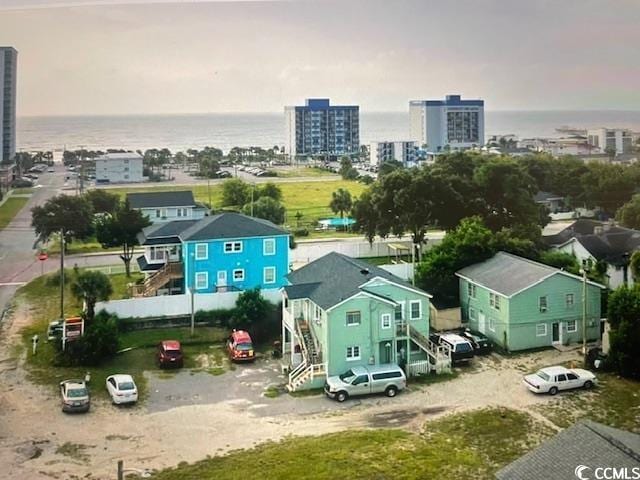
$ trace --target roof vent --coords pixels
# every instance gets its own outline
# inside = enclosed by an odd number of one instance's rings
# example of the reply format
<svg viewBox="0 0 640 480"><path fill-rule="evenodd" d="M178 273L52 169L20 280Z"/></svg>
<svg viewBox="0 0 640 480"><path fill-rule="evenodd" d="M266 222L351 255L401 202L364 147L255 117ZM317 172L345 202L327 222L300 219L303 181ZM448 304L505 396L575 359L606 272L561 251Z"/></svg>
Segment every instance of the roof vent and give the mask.
<svg viewBox="0 0 640 480"><path fill-rule="evenodd" d="M366 268L364 268L360 270L360 273L364 275L367 275L371 272Z"/></svg>

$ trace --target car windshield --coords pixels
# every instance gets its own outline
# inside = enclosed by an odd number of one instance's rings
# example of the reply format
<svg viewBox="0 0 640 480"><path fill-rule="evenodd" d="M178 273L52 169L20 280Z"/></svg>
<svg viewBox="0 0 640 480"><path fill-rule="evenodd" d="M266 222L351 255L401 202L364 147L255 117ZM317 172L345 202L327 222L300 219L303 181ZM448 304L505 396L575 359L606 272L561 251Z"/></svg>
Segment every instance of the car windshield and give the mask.
<svg viewBox="0 0 640 480"><path fill-rule="evenodd" d="M462 353L467 352L472 350L472 346L470 344L466 343L460 343L456 345L455 350L458 353Z"/></svg>
<svg viewBox="0 0 640 480"><path fill-rule="evenodd" d="M181 351L179 350L166 350L166 354L169 356L176 356L180 355Z"/></svg>
<svg viewBox="0 0 640 480"><path fill-rule="evenodd" d="M538 371L536 375L543 379L543 380L548 381L550 380L550 376L546 373L542 371Z"/></svg>
<svg viewBox="0 0 640 480"><path fill-rule="evenodd" d="M75 398L84 397L88 395L86 388L76 388L74 389L69 389L67 392L67 396L71 398Z"/></svg>
<svg viewBox="0 0 640 480"><path fill-rule="evenodd" d="M240 351L246 351L254 349L251 343L240 343L235 347Z"/></svg>
<svg viewBox="0 0 640 480"><path fill-rule="evenodd" d="M339 377L342 381L346 383L350 383L356 375L354 374L352 370L349 370L343 373L344 374L339 375Z"/></svg>
<svg viewBox="0 0 640 480"><path fill-rule="evenodd" d="M135 388L135 386L133 382L123 382L118 384L118 389L121 391L130 390L134 390Z"/></svg>

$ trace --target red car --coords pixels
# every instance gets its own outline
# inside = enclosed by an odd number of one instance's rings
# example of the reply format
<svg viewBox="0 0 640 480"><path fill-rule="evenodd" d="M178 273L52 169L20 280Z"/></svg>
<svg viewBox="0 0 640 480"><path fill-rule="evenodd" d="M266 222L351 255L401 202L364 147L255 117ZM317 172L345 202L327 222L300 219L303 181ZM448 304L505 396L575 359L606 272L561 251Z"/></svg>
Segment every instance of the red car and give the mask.
<svg viewBox="0 0 640 480"><path fill-rule="evenodd" d="M241 330L234 330L231 335L227 343L227 347L230 359L233 361L252 361L255 359L255 355L252 340L248 332Z"/></svg>
<svg viewBox="0 0 640 480"><path fill-rule="evenodd" d="M183 354L180 342L173 340L165 340L158 345L157 354L157 363L159 367L175 367L179 368L183 367Z"/></svg>

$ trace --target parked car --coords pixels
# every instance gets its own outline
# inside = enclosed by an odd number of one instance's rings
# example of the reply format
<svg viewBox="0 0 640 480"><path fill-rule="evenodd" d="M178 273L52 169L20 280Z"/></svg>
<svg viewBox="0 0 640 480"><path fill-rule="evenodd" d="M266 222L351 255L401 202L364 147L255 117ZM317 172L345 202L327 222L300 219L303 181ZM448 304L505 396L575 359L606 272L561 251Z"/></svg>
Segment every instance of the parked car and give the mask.
<svg viewBox="0 0 640 480"><path fill-rule="evenodd" d="M47 170L48 173L54 173L55 171L53 167L49 167Z"/></svg>
<svg viewBox="0 0 640 480"><path fill-rule="evenodd" d="M482 334L478 332L474 332L467 329L460 334L472 343L475 355L480 355L487 354L491 352L493 346L489 338Z"/></svg>
<svg viewBox="0 0 640 480"><path fill-rule="evenodd" d="M125 374L115 374L106 378L106 386L114 404L135 403L138 399L138 391L135 383L131 375Z"/></svg>
<svg viewBox="0 0 640 480"><path fill-rule="evenodd" d="M255 360L255 354L252 340L248 332L241 330L234 330L229 338L227 342L227 348L229 356L232 361L251 361Z"/></svg>
<svg viewBox="0 0 640 480"><path fill-rule="evenodd" d="M180 342L173 340L166 340L159 343L156 356L157 356L157 363L160 368L165 367L175 367L179 368L183 367L183 360L184 360Z"/></svg>
<svg viewBox="0 0 640 480"><path fill-rule="evenodd" d="M216 172L216 177L219 178L229 178L233 175L230 172L222 170L220 170Z"/></svg>
<svg viewBox="0 0 640 480"><path fill-rule="evenodd" d="M59 383L62 400L62 412L88 412L90 409L90 396L89 391L84 380L66 380Z"/></svg>
<svg viewBox="0 0 640 480"><path fill-rule="evenodd" d="M397 364L384 364L375 366L357 366L352 368L340 375L328 377L325 383L324 390L327 396L340 402L343 402L351 396L356 396L377 393L384 393L389 397L395 397L397 393L406 387L406 378L402 369Z"/></svg>
<svg viewBox="0 0 640 480"><path fill-rule="evenodd" d="M534 374L526 375L523 379L523 384L530 390L535 393L548 393L552 395L557 395L558 391L579 388L589 389L598 383L596 377L592 372L582 369L570 369L560 366L552 366L540 370Z"/></svg>
<svg viewBox="0 0 640 480"><path fill-rule="evenodd" d="M448 345L451 349L451 357L454 364L470 361L474 355L474 349L472 343L467 339L457 334L451 333L446 333L439 335L439 343Z"/></svg>

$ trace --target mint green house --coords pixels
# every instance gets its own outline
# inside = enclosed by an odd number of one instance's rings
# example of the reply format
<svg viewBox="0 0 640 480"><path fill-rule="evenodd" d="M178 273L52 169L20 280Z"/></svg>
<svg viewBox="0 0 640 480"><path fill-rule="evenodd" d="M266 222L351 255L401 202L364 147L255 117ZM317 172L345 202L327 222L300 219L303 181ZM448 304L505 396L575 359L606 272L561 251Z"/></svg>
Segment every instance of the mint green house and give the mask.
<svg viewBox="0 0 640 480"><path fill-rule="evenodd" d="M283 295L282 343L284 362L289 371L288 389L301 390L323 386L326 377L341 374L352 367L390 363L404 364L409 375L450 368L449 354L428 341L430 295L380 268L334 252L327 255L287 275L290 284L282 289Z"/></svg>
<svg viewBox="0 0 640 480"><path fill-rule="evenodd" d="M556 345L565 345L582 341L583 323L583 291L586 290L586 335L588 341L600 338L601 289L606 287L590 281L584 283L582 278L555 268L500 251L487 261L469 266L457 272L459 279L461 308L463 317L468 323L468 327L489 337L498 345L509 351L516 351Z"/></svg>

